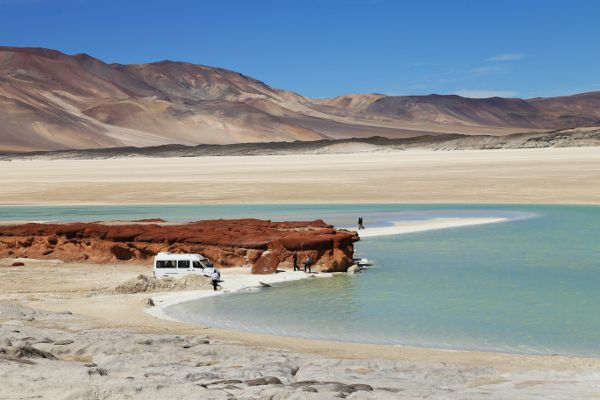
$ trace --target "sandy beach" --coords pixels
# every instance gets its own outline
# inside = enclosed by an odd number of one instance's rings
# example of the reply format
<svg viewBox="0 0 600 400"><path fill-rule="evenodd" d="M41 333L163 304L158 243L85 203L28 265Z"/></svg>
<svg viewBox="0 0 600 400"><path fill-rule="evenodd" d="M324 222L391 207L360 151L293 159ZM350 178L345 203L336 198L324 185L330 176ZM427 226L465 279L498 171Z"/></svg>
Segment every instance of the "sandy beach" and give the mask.
<svg viewBox="0 0 600 400"><path fill-rule="evenodd" d="M168 395L180 398L238 398L251 399L274 398L323 399L342 397L355 399L420 398L514 398L564 398L567 393L578 398L590 398L596 393L600 376L599 359L555 356L539 356L440 350L324 341L235 332L180 323L165 317L163 310L167 305L216 294L211 290L160 293L114 294L116 286L141 274L151 274L150 266L70 264L59 261L20 259L26 266L10 267L14 259L2 259L0 263L0 315L1 327L0 374L5 382L0 387L0 396L7 398L23 398L34 392L44 398L130 398L161 399ZM247 290L260 285L309 278L302 272L285 271L267 276L249 275L245 268L223 269L223 289L218 295L237 290ZM364 234L405 233L501 221L471 218L400 223L388 228L368 228ZM149 296L154 300L156 307L144 307ZM32 348L42 352L24 356ZM44 381L44 390L39 389L39 380Z"/></svg>
<svg viewBox="0 0 600 400"><path fill-rule="evenodd" d="M561 148L445 151L415 150L388 152L368 152L349 154L309 154L297 155L149 158L116 158L100 160L20 160L0 162L0 204L45 204L204 203L360 203L383 202L542 203L600 203L600 147L583 147L579 148Z"/></svg>

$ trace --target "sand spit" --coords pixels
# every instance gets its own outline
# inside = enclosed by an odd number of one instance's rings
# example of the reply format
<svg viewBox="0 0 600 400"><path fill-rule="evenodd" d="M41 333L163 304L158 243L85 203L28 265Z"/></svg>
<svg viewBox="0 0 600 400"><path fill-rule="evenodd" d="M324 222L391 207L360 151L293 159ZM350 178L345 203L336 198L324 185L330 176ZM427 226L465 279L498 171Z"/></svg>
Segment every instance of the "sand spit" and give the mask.
<svg viewBox="0 0 600 400"><path fill-rule="evenodd" d="M357 232L361 238L402 234L413 233L432 230L444 229L486 224L503 222L508 220L505 218L436 218L424 221L422 220L402 221L395 222L392 226L366 228Z"/></svg>

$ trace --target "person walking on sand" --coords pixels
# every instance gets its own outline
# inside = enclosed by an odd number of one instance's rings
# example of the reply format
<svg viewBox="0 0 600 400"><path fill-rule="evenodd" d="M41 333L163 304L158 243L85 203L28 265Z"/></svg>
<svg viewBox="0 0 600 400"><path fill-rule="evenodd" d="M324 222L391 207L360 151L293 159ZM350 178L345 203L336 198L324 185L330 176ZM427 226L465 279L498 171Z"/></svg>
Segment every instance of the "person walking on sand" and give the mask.
<svg viewBox="0 0 600 400"><path fill-rule="evenodd" d="M361 229L365 229L363 223L363 219L364 218L360 217L358 219L358 229L361 230Z"/></svg>
<svg viewBox="0 0 600 400"><path fill-rule="evenodd" d="M306 259L304 263L304 272L306 273L308 269L308 273L312 273L311 269L312 263L313 265L313 260L311 256L309 255Z"/></svg>
<svg viewBox="0 0 600 400"><path fill-rule="evenodd" d="M297 254L295 251L292 258L293 264L293 271L300 271L300 269L298 265L298 259Z"/></svg>
<svg viewBox="0 0 600 400"><path fill-rule="evenodd" d="M216 269L215 268L211 275L212 284L215 292L216 290L217 292L218 288L220 279L220 272Z"/></svg>

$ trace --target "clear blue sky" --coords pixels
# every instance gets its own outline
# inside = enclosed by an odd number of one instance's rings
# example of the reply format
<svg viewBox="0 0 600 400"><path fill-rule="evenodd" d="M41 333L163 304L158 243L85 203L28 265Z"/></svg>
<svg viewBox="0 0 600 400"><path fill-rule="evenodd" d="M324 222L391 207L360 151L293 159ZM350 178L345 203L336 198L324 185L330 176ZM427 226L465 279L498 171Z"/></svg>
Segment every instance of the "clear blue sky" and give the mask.
<svg viewBox="0 0 600 400"><path fill-rule="evenodd" d="M442 93L455 93L477 97L492 95L527 97L561 95L600 89L600 1L508 0L412 0L221 0L205 1L15 0L0 0L0 41L1 45L48 47L71 53L85 52L108 62L137 63L169 59L223 67L244 73L277 87L293 90L311 97L330 97L347 93L375 92L396 95Z"/></svg>

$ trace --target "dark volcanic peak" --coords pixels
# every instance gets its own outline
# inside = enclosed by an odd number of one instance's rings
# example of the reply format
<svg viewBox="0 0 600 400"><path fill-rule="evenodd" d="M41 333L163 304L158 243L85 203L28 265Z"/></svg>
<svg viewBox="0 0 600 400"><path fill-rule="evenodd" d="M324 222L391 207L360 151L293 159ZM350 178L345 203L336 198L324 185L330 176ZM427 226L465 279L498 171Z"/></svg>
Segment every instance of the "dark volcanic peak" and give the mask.
<svg viewBox="0 0 600 400"><path fill-rule="evenodd" d="M278 142L372 137L404 138L426 135L441 135L450 133L504 135L518 132L600 125L600 92L552 98L523 100L498 98L473 99L452 95L407 96L387 96L379 94L352 94L329 99L309 99L295 93L273 88L261 81L230 70L168 60L144 64L108 64L85 53L67 55L56 50L33 48L0 47L0 151L23 151L167 145L228 144L250 142Z"/></svg>

